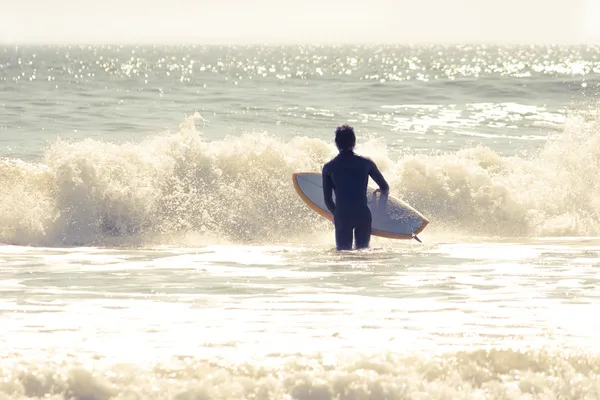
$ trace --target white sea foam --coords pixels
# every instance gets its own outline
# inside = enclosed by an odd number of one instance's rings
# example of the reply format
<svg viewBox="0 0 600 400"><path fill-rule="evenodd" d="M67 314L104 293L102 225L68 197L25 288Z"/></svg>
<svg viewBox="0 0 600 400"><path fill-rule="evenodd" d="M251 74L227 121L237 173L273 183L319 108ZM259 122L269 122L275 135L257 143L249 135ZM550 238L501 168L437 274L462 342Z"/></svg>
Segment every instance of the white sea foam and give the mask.
<svg viewBox="0 0 600 400"><path fill-rule="evenodd" d="M0 241L13 244L51 245L62 244L103 244L168 240L186 235L240 242L291 241L294 237L329 230L330 225L308 209L296 195L291 183L291 172L302 170L320 170L322 164L336 153L331 143L305 137L284 141L268 134L249 133L216 141L206 141L188 120L178 132L153 136L139 143L115 144L89 139L72 142L58 140L46 150L44 163L35 164L15 159L0 159ZM391 159L384 142L376 139L360 142L358 152L372 157L380 166L391 185L393 193L408 201L431 219L429 231L450 230L471 235L494 236L600 235L600 189L596 179L600 172L600 143L598 118L570 117L564 133L550 139L542 151L532 157L503 156L486 147L465 148L456 152L432 155L408 154L397 160Z"/></svg>
<svg viewBox="0 0 600 400"><path fill-rule="evenodd" d="M542 351L519 351L504 349L467 351L444 354L403 355L391 353L368 356L336 357L322 355L275 359L270 362L254 360L236 364L219 360L201 360L185 357L167 364L159 362L147 365L117 364L113 365L96 362L94 370L60 358L52 362L0 361L0 368L3 378L0 382L0 399L44 398L53 399L171 399L175 400L242 399L246 398L312 400L451 399L596 399L600 393L600 364L597 357L586 354L568 353L558 354Z"/></svg>

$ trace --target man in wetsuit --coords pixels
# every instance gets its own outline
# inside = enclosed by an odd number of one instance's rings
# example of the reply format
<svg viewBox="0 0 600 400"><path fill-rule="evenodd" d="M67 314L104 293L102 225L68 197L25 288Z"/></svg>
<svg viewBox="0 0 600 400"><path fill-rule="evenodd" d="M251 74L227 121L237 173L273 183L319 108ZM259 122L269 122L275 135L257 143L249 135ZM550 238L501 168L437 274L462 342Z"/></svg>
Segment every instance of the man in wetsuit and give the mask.
<svg viewBox="0 0 600 400"><path fill-rule="evenodd" d="M334 217L336 246L338 250L352 250L353 233L357 249L369 247L371 232L371 225L372 219L370 210L367 204L367 188L369 176L377 183L382 194L388 194L389 186L374 162L367 158L356 155L353 150L355 146L356 140L353 128L347 124L336 128L335 142L339 151L338 155L323 166L322 173L324 199L327 207ZM335 191L336 199L335 204L332 197L332 191Z"/></svg>

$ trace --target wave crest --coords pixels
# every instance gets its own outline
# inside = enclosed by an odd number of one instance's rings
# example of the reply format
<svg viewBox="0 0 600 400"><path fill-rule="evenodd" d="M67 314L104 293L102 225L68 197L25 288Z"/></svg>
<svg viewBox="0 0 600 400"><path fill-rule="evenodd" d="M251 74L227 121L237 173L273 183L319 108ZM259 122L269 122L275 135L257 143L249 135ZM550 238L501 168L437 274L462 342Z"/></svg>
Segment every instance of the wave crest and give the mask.
<svg viewBox="0 0 600 400"><path fill-rule="evenodd" d="M43 162L38 164L12 159L0 160L0 240L12 244L58 245L142 243L151 240L166 240L190 233L229 241L248 242L290 241L295 237L331 229L331 225L308 209L296 194L291 183L291 173L301 170L317 170L336 153L333 145L322 140L299 136L286 142L268 134L246 134L217 141L206 141L187 119L179 132L154 136L140 143L113 144L90 139L77 142L58 140L46 150ZM472 235L501 236L600 235L600 187L596 181L600 171L600 118L572 117L563 135L550 139L538 155L505 157L486 147L466 148L454 153L427 155L407 155L398 160L391 159L384 143L374 139L362 141L359 150L377 161L391 185L393 193L409 202L426 215L432 221L427 230L446 229Z"/></svg>

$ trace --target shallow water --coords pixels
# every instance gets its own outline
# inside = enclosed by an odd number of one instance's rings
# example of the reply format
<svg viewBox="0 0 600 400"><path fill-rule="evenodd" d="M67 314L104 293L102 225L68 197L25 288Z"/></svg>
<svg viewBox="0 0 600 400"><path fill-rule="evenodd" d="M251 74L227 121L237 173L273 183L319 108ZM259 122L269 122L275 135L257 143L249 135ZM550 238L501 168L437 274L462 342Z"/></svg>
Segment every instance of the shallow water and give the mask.
<svg viewBox="0 0 600 400"><path fill-rule="evenodd" d="M447 398L479 398L484 397L595 398L598 392L597 334L600 325L594 316L598 299L600 240L591 238L555 238L513 241L478 241L398 246L383 238L369 251L340 253L320 244L265 246L209 245L196 248L127 249L2 247L2 361L4 394L15 397L33 392L43 395L69 390L81 398L104 398L114 392L114 398L276 398L287 395L297 398Z"/></svg>

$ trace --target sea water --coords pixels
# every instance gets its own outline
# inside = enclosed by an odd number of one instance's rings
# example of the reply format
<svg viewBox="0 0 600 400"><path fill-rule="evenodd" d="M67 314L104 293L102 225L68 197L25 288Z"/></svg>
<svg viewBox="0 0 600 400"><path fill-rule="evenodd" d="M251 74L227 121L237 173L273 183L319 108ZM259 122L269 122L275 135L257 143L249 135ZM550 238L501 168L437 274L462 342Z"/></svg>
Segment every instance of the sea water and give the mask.
<svg viewBox="0 0 600 400"><path fill-rule="evenodd" d="M600 115L599 110L600 46L107 46L6 46L0 49L0 383L0 399L295 399L299 400L462 399L600 399L600 183ZM431 220L418 242L373 238L369 251L335 252L332 225L307 207L296 194L290 178L293 171L316 171L336 153L332 138L335 127L345 122L355 127L358 138L357 153L373 158L390 184L392 193L410 203Z"/></svg>

